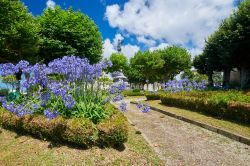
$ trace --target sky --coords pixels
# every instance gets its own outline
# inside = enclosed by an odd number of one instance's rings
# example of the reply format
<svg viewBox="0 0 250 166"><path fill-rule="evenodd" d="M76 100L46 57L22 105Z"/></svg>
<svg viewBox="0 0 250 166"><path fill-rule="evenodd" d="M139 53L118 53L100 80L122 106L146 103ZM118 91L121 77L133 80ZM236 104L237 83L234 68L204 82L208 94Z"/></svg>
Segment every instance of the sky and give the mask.
<svg viewBox="0 0 250 166"><path fill-rule="evenodd" d="M130 58L138 51L162 49L162 48L173 45L179 45L186 48L193 57L201 53L205 43L205 39L217 29L221 21L226 18L229 17L237 5L237 0L21 0L32 14L35 16L39 15L48 7L53 8L57 5L59 5L64 9L71 7L75 10L79 10L90 17L97 25L103 37L103 56L108 57L114 52L116 52L116 47L118 39L122 40L122 53Z"/></svg>

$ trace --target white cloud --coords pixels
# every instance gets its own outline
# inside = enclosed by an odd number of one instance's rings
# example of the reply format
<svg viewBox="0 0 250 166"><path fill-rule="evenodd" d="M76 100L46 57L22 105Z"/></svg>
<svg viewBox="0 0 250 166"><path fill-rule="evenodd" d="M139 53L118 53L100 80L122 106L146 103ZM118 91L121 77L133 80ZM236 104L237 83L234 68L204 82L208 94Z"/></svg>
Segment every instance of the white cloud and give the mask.
<svg viewBox="0 0 250 166"><path fill-rule="evenodd" d="M122 53L129 59L134 56L134 54L140 50L140 48L139 47L135 45L128 44L123 46L122 47Z"/></svg>
<svg viewBox="0 0 250 166"><path fill-rule="evenodd" d="M204 39L208 37L218 26L223 19L229 16L233 9L232 0L184 0L180 1L174 0L130 0L123 5L125 6L120 6L117 4L107 6L105 16L111 27L118 28L123 32L125 32L136 35L139 42L153 45L153 40L161 40L166 41L170 44L178 44L184 46L188 43L192 42L195 48L201 49L204 45ZM151 41L146 41L144 37L149 37Z"/></svg>
<svg viewBox="0 0 250 166"><path fill-rule="evenodd" d="M148 39L143 36L138 36L137 39L140 43L143 43L147 45L148 46L152 46L156 44L156 41L151 39Z"/></svg>
<svg viewBox="0 0 250 166"><path fill-rule="evenodd" d="M56 4L53 0L49 0L46 2L47 8L51 8L54 9L56 5Z"/></svg>
<svg viewBox="0 0 250 166"><path fill-rule="evenodd" d="M116 51L113 44L111 43L110 39L106 39L103 44L103 57L106 58L110 57L111 54L115 52L116 52Z"/></svg>
<svg viewBox="0 0 250 166"><path fill-rule="evenodd" d="M192 59L196 56L202 53L202 49L200 48L192 48L188 50L191 55Z"/></svg>
<svg viewBox="0 0 250 166"><path fill-rule="evenodd" d="M120 34L116 34L114 39L113 40L113 44L110 39L106 39L104 42L103 47L103 57L106 58L110 57L111 54L117 52L116 48L118 40L122 40L125 38ZM141 49L136 45L126 44L128 45L122 45L122 53L129 59L137 52Z"/></svg>
<svg viewBox="0 0 250 166"><path fill-rule="evenodd" d="M163 43L159 44L159 45L155 47L152 47L148 50L153 51L160 49L163 49L169 46L171 46L167 43Z"/></svg>

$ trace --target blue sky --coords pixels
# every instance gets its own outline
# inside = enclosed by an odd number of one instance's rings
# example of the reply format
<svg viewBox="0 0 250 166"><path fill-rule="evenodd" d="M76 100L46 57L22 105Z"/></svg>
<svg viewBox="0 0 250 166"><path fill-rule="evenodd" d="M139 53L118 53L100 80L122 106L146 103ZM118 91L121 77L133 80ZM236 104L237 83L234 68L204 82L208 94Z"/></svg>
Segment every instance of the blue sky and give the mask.
<svg viewBox="0 0 250 166"><path fill-rule="evenodd" d="M187 48L193 56L200 54L204 45L204 41L218 26L221 21L222 20L230 15L235 8L237 0L184 0L180 1L174 0L21 0L28 8L31 13L36 16L42 13L48 6L53 8L56 5L60 5L63 9L71 6L74 10L78 10L92 18L99 28L102 34L104 45L104 56L108 57L111 53L116 51L115 47L118 39L123 39L123 43L122 52L129 58L139 49L143 50L148 49L153 50L163 48L170 45L176 44Z"/></svg>

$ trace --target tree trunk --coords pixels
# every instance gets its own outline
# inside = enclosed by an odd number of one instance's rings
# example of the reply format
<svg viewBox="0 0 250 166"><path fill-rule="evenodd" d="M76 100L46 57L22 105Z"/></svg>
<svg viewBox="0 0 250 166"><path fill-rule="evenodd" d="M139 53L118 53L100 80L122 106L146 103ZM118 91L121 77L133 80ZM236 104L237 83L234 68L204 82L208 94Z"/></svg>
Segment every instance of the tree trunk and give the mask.
<svg viewBox="0 0 250 166"><path fill-rule="evenodd" d="M229 69L224 69L223 74L223 86L226 87L224 86L228 87L230 82L230 74L231 70Z"/></svg>
<svg viewBox="0 0 250 166"><path fill-rule="evenodd" d="M208 86L213 87L214 86L213 77L213 72L210 72L208 75Z"/></svg>
<svg viewBox="0 0 250 166"><path fill-rule="evenodd" d="M249 69L245 68L247 67L242 66L241 69L240 74L240 78L241 88L246 88L247 84L249 83L250 77L250 73Z"/></svg>

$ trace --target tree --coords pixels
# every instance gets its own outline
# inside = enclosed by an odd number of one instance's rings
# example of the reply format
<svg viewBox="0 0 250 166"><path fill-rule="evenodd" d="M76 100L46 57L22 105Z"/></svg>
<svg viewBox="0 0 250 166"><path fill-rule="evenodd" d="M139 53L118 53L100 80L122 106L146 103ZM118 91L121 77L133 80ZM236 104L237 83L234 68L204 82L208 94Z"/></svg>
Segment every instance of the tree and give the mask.
<svg viewBox="0 0 250 166"><path fill-rule="evenodd" d="M204 80L207 81L208 79L207 75L198 73L198 72L190 70L191 69L186 69L188 70L184 70L184 71L181 75L181 77L182 79L187 78L191 81L195 81L200 82Z"/></svg>
<svg viewBox="0 0 250 166"><path fill-rule="evenodd" d="M191 60L191 56L187 51L186 49L179 46L170 46L172 47L168 47L162 50L153 51L155 52L155 53L160 55L160 57L165 61L163 69L161 70L162 78L163 81L167 81L169 79L173 79L174 77L175 76L186 69L190 69L192 64Z"/></svg>
<svg viewBox="0 0 250 166"><path fill-rule="evenodd" d="M27 9L20 1L16 0L0 0L0 63L9 62L15 63L23 59L31 61L35 59L34 57L38 50L39 35L38 34L39 29L38 25L32 15L28 13Z"/></svg>
<svg viewBox="0 0 250 166"><path fill-rule="evenodd" d="M250 11L249 3L250 5L250 0L245 0L240 3L237 10L228 18L223 21L220 25L218 29L210 36L206 42L205 47L203 51L203 55L206 59L206 63L202 63L206 66L199 68L206 68L210 75L215 71L223 71L224 73L223 84L224 86L229 84L230 76L230 72L232 68L236 68L240 69L241 73L241 84L243 88L249 80L250 70L250 55L248 50L250 46L250 35L249 31L250 27L250 19L249 15Z"/></svg>
<svg viewBox="0 0 250 166"><path fill-rule="evenodd" d="M109 58L112 63L113 64L111 68L108 69L108 71L112 73L112 72L119 71L125 71L128 67L128 61L127 57L120 53L114 53L109 57L111 58Z"/></svg>
<svg viewBox="0 0 250 166"><path fill-rule="evenodd" d="M131 63L131 67L136 69L137 70L143 75L144 79L144 81L147 80L150 82L148 83L152 83L159 80L160 76L159 74L163 67L165 62L164 61L160 56L160 55L155 52L146 51L143 53L140 51L136 53L134 57L132 57L130 63Z"/></svg>
<svg viewBox="0 0 250 166"><path fill-rule="evenodd" d="M102 59L102 38L97 26L95 24L89 17L83 14L79 11L75 12L72 8L65 10L63 10L58 6L53 9L49 8L44 11L41 16L38 17L38 20L41 26L40 34L42 38L42 42L41 47L39 52L40 58L45 60L47 62L53 59L72 54L82 57L85 57L89 59L91 63L96 63Z"/></svg>

